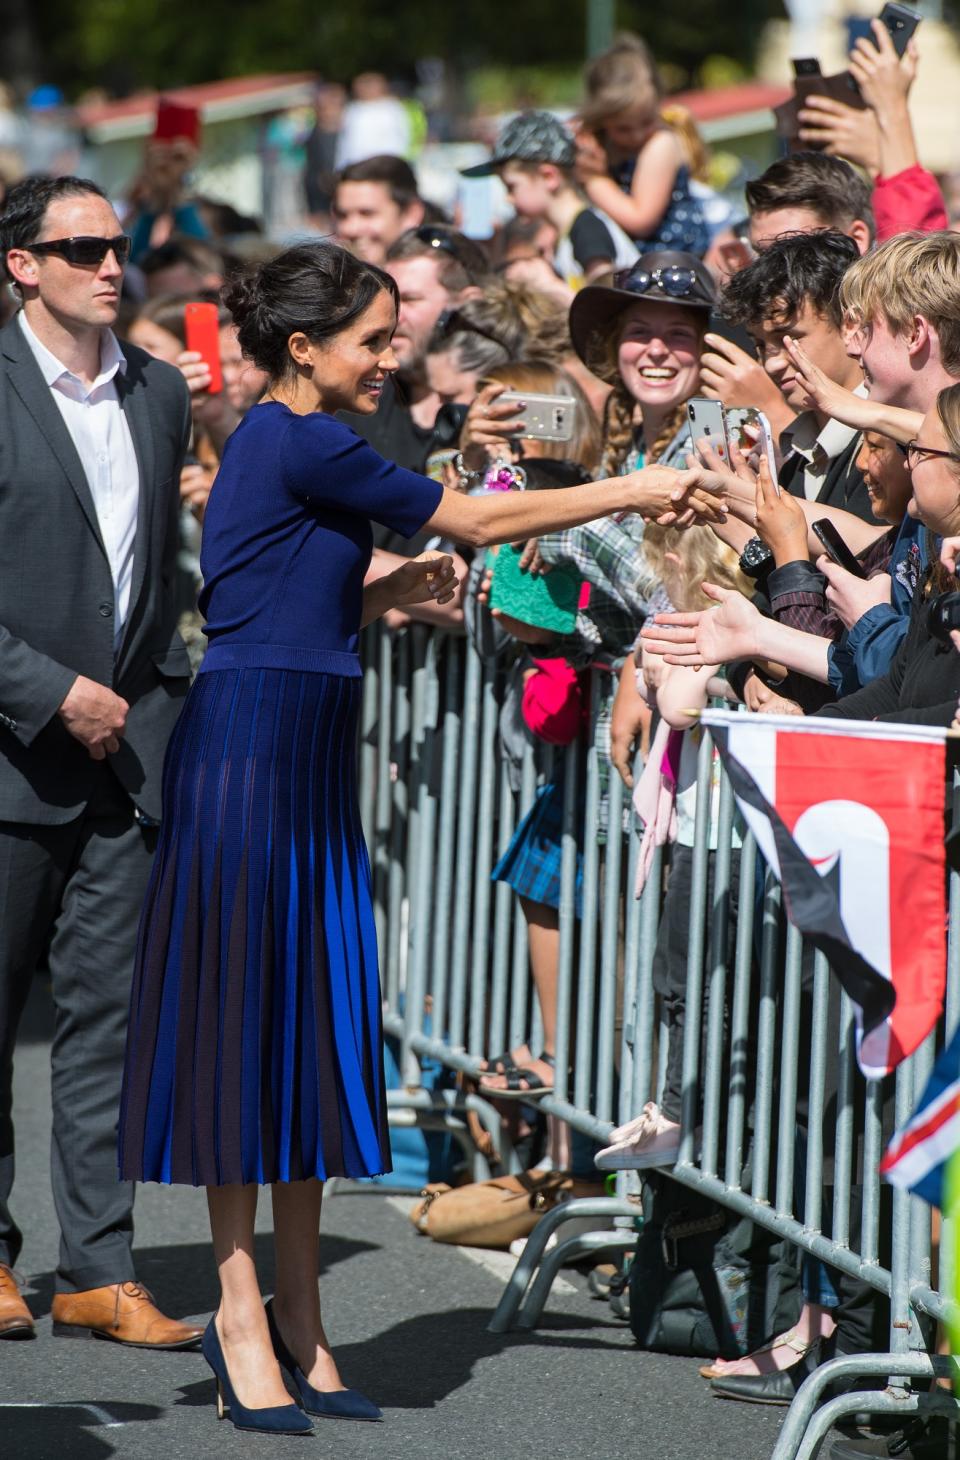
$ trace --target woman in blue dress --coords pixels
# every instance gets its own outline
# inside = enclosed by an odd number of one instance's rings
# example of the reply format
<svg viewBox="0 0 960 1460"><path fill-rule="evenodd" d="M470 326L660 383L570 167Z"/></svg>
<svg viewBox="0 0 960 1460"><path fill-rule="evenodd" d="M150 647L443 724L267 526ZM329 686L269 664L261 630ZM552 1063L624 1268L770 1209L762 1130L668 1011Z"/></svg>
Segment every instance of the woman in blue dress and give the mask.
<svg viewBox="0 0 960 1460"><path fill-rule="evenodd" d="M448 596L454 583L450 558L415 560L365 588L374 520L410 537L421 529L476 546L525 538L617 511L717 513L716 500L698 490L699 475L654 468L599 483L551 491L467 497L384 461L334 413L376 411L383 382L397 364L391 345L399 299L391 277L329 243L293 246L226 290L244 354L269 375L269 389L230 439L207 507L201 564L208 650L168 749L159 848L141 922L120 1122L120 1167L123 1178L206 1186L222 1297L202 1344L235 1425L262 1430L308 1431L308 1413L375 1420L377 1406L343 1385L323 1330L318 1287L318 1238L323 1180L331 1176L366 1177L389 1169L378 972L368 861L357 808L355 751L361 680L358 647L360 628L395 605ZM254 1218L259 1185L272 1185L277 1291L265 1310L254 1265ZM280 1368L294 1381L298 1402L285 1388Z"/></svg>

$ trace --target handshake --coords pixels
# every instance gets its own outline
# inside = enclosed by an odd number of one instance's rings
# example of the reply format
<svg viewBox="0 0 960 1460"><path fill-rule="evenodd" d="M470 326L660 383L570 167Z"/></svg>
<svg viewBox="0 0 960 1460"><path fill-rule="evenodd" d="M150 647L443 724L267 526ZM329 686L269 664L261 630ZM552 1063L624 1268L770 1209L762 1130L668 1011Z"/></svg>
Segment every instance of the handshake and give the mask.
<svg viewBox="0 0 960 1460"><path fill-rule="evenodd" d="M622 484L627 490L629 505L613 515L617 521L631 511L647 520L663 526L686 527L724 523L727 517L726 492L729 479L723 474L694 463L694 458L688 458L688 469L682 470L660 466L651 466L639 469L622 477Z"/></svg>

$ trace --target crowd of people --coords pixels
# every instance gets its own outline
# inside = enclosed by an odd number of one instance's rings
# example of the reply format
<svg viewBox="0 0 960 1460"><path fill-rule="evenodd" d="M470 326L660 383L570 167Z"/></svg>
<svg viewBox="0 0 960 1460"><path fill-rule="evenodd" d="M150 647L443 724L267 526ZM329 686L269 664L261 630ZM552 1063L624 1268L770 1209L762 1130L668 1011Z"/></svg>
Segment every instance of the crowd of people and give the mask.
<svg viewBox="0 0 960 1460"><path fill-rule="evenodd" d="M663 1092L594 1155L600 1170L667 1171L679 1155L687 945L699 731L689 712L717 696L752 713L953 725L958 712L960 653L949 635L960 533L960 236L950 232L936 181L917 159L906 102L918 63L878 26L849 62L874 126L875 153L846 160L820 136L749 183L743 219L718 222L698 174L703 143L668 105L650 51L628 36L590 65L575 128L540 110L512 117L475 173L499 175L516 215L486 244L468 238L421 196L411 164L398 155L352 156L329 180L334 241L278 249L236 215L188 196L193 136L155 142L122 218L93 183L31 176L10 188L0 220L5 272L0 449L0 895L7 910L0 935L0 1337L29 1333L33 1322L12 1274L22 1240L12 1215L11 1071L18 1018L37 962L50 968L59 1024L54 1059L54 1189L63 1238L54 1320L147 1346L195 1345L202 1330L164 1318L136 1279L131 1248L134 1179L208 1184L227 1328L208 1329L203 1349L236 1411L259 1428L296 1428L280 1389L235 1339L255 1292L249 1183L274 1182L279 1294L269 1317L273 1346L307 1409L370 1419L372 1405L341 1386L313 1298L319 1196L300 1204L285 1188L330 1174L373 1175L387 1163L367 925L358 900L337 936L366 950L362 1055L336 1096L354 1124L333 1131L328 1110L287 1107L286 1068L317 1069L318 1045L280 1048L278 1131L248 1107L256 1012L243 999L261 929L225 914L215 937L202 919L201 885L223 906L280 875L229 849L247 823L268 850L279 814L262 786L236 811L209 768L267 736L263 673L352 674L348 613L330 610L330 642L294 649L296 616L316 614L278 544L310 563L317 543L266 493L276 540L243 502L279 467L299 510L333 512L339 535L363 548L351 511L374 521L365 579L351 560L344 595L398 633L414 622L472 639L481 655L505 668L499 750L518 774L526 750L567 745L587 733L588 673L602 675L601 711L589 724L606 777L622 776L646 825L641 863L672 826L672 849L653 975L669 1038ZM514 889L526 923L542 1043L486 1053L480 1093L530 1110L555 1084L563 784L551 770L491 875ZM782 1404L825 1357L886 1348L887 1305L867 1283L807 1259L798 1321L755 1354L709 1366L711 1388L725 1398ZM186 343L186 306L215 304L222 389L211 391L213 362ZM222 1040L224 1019L244 1052L182 1087L199 1033ZM117 1183L114 1146L133 963L137 962L122 1129L124 1183ZM895 1453L941 1455L947 1422L934 1418ZM340 711L320 686L308 714L332 746ZM345 1070L347 1036L336 1007L318 1047ZM193 733L213 758L183 781L176 761ZM217 1013L203 969L242 970ZM346 791L329 789L344 845L358 838ZM857 561L842 567L813 530L827 520ZM244 634L257 617L275 658L251 658ZM550 1164L571 1161L561 1125L547 1122ZM893 1453L862 1436L836 1447L836 1457ZM257 576L255 612L230 593L239 572ZM214 1083L222 1079L237 1109L214 1123ZM578 806L578 912L584 840L598 834ZM271 734L295 733L295 710L283 699ZM77 981L75 969L113 963L115 979ZM216 826L224 855L193 854ZM725 425L700 435L714 402ZM223 689L228 671L260 679ZM172 732L163 808L160 765ZM305 424L335 415L324 437Z"/></svg>

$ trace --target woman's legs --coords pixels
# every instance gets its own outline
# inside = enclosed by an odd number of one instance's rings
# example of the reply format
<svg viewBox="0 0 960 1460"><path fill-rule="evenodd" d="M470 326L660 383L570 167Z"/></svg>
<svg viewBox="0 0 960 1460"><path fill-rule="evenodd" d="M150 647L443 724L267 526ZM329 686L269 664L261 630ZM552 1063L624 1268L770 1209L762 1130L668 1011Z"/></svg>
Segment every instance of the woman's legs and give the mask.
<svg viewBox="0 0 960 1460"><path fill-rule="evenodd" d="M221 1288L221 1303L215 1320L231 1382L241 1404L252 1409L293 1404L274 1356L254 1262L254 1227L258 1190L255 1184L206 1188L214 1251Z"/></svg>
<svg viewBox="0 0 960 1460"><path fill-rule="evenodd" d="M319 1236L323 1182L312 1180L273 1184L272 1189L276 1262L276 1284L273 1307L280 1332L310 1384L321 1392L338 1391L344 1389L323 1328L319 1290Z"/></svg>

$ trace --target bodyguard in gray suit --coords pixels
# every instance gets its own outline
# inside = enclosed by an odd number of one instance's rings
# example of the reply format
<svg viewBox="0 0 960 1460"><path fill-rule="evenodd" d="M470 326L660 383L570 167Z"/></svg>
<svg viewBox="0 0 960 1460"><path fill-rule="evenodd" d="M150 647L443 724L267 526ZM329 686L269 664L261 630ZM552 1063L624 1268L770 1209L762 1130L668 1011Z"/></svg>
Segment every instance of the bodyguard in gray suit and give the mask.
<svg viewBox="0 0 960 1460"><path fill-rule="evenodd" d="M22 1243L10 1206L14 1175L11 1081L15 1035L33 974L44 962L51 974L54 1003L52 1182L62 1239L53 1306L54 1333L91 1333L148 1348L195 1344L203 1330L166 1318L136 1281L131 1250L133 1188L117 1178L116 1129L131 976L139 914L151 865L165 747L189 683L188 655L176 631L175 575L180 473L191 427L188 392L179 372L113 335L129 242L101 189L83 179L29 179L11 189L0 222L2 262L23 307L0 333L0 1337L31 1337L33 1320L11 1273Z"/></svg>

